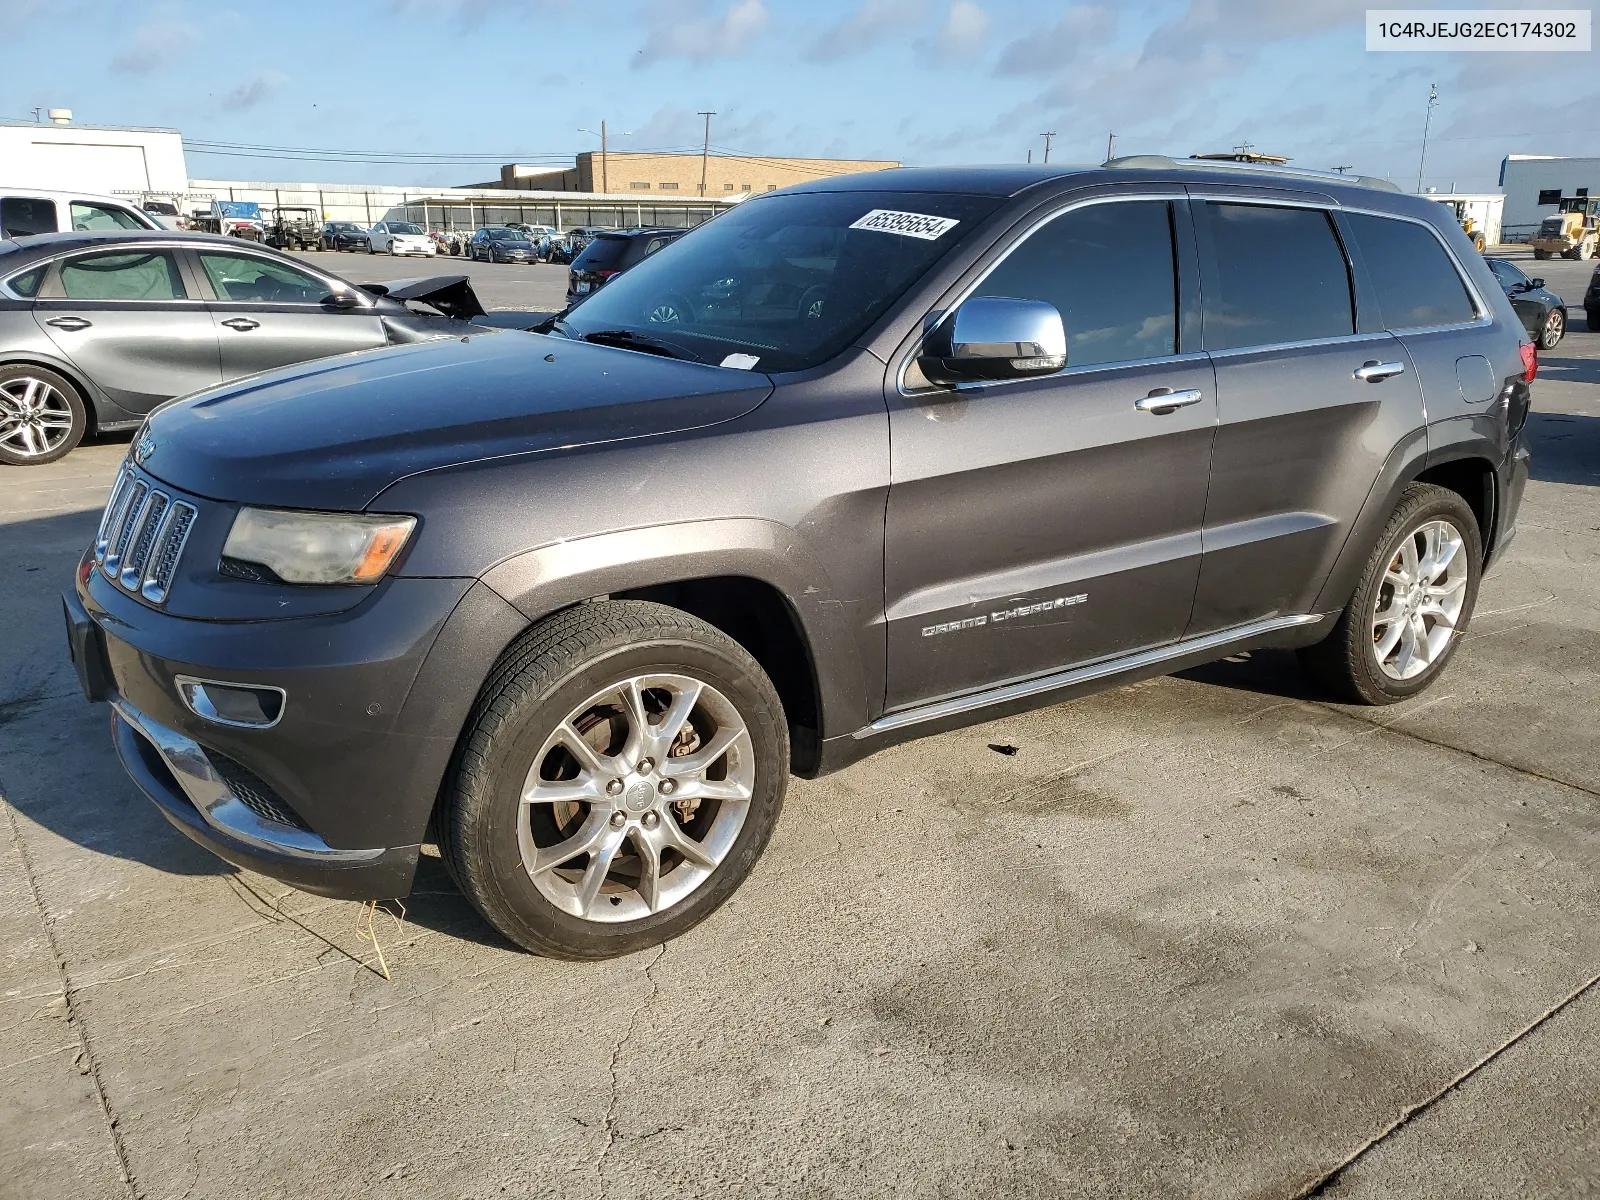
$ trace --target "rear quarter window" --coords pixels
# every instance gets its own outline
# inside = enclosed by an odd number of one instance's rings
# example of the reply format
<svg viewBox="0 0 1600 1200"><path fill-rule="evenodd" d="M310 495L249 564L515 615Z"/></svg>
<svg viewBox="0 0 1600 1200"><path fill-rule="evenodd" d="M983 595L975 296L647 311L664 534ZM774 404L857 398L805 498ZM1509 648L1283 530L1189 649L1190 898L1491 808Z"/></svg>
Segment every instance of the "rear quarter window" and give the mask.
<svg viewBox="0 0 1600 1200"><path fill-rule="evenodd" d="M1450 256L1431 229L1416 222L1366 214L1346 214L1374 289L1385 329L1400 330L1471 322L1477 316L1470 295Z"/></svg>
<svg viewBox="0 0 1600 1200"><path fill-rule="evenodd" d="M1315 208L1208 202L1200 208L1202 247L1209 259L1204 284L1204 339L1207 350L1261 346L1349 336L1354 333L1354 308L1347 261L1328 214Z"/></svg>

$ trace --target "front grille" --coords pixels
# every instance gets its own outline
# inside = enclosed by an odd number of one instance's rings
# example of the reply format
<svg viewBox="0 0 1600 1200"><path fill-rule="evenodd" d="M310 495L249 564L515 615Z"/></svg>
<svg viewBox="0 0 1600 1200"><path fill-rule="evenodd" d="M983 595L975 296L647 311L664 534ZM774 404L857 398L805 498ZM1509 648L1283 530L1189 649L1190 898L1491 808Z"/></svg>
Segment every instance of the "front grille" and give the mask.
<svg viewBox="0 0 1600 1200"><path fill-rule="evenodd" d="M125 467L114 487L97 534L94 553L104 575L122 588L156 605L165 603L187 538L198 514L194 505L173 498L131 467Z"/></svg>
<svg viewBox="0 0 1600 1200"><path fill-rule="evenodd" d="M218 752L207 749L206 755L233 795L261 819L309 832L309 828L283 800L270 785L241 764Z"/></svg>

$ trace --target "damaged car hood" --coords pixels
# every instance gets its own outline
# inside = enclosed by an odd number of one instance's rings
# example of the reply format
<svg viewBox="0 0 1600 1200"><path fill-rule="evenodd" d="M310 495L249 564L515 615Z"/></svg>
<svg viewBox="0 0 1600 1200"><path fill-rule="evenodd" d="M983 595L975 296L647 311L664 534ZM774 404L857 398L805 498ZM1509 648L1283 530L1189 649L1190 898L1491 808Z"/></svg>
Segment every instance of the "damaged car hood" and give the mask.
<svg viewBox="0 0 1600 1200"><path fill-rule="evenodd" d="M135 449L143 469L175 487L220 500L278 507L354 511L362 509L387 486L412 473L489 458L697 429L733 419L757 407L773 390L767 376L531 333L495 332L355 354L260 375L164 405L150 416Z"/></svg>
<svg viewBox="0 0 1600 1200"><path fill-rule="evenodd" d="M363 283L356 285L360 290L376 296L384 296L399 302L414 301L428 305L448 317L465 320L484 315L485 311L471 286L467 275L444 275L390 281L383 283Z"/></svg>

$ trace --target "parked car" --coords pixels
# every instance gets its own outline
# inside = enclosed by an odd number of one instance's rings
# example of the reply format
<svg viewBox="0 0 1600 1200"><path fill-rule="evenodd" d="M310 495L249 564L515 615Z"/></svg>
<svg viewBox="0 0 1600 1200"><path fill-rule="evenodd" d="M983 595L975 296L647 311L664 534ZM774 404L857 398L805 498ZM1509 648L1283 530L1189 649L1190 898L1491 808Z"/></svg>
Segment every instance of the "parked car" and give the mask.
<svg viewBox="0 0 1600 1200"><path fill-rule="evenodd" d="M1591 331L1600 331L1600 264L1597 264L1587 287L1583 303L1585 310L1587 328Z"/></svg>
<svg viewBox="0 0 1600 1200"><path fill-rule="evenodd" d="M606 283L613 278L682 236L687 230L676 228L649 227L633 230L597 234L574 259L569 269L566 299L569 306Z"/></svg>
<svg viewBox="0 0 1600 1200"><path fill-rule="evenodd" d="M1523 433L1537 357L1495 278L1439 204L1352 178L1141 159L1125 168L924 168L839 177L750 198L611 281L539 336L446 339L271 375L164 406L146 421L65 599L73 654L87 698L111 702L115 747L130 776L176 827L227 860L323 895L359 899L404 896L429 840L469 900L505 937L540 953L593 960L681 935L732 895L773 832L790 772L815 777L900 741L1261 647L1297 647L1316 678L1349 702L1387 705L1437 681L1468 628L1482 571L1510 544L1529 467ZM974 852L1006 855L998 825Z"/></svg>
<svg viewBox="0 0 1600 1200"><path fill-rule="evenodd" d="M400 221L381 221L370 229L367 239L367 253L386 253L392 256L409 255L434 256L436 252L433 241L422 227L413 223Z"/></svg>
<svg viewBox="0 0 1600 1200"><path fill-rule="evenodd" d="M1527 277L1514 263L1502 258L1485 259L1523 325L1533 337L1541 350L1553 350L1564 337L1567 315L1566 306L1560 297L1546 288L1544 279Z"/></svg>
<svg viewBox="0 0 1600 1200"><path fill-rule="evenodd" d="M443 277L432 289L369 285L365 290L271 250L230 238L140 231L136 232L47 234L0 244L0 464L30 465L54 461L69 452L86 433L132 427L160 402L238 377L339 353L413 341L463 329L462 320L445 322L412 311L407 302L445 303L458 318L483 313L474 296L461 297L462 277Z"/></svg>
<svg viewBox="0 0 1600 1200"><path fill-rule="evenodd" d="M505 227L484 227L477 230L468 244L468 256L475 261L495 262L534 262L537 257L536 247L520 231Z"/></svg>
<svg viewBox="0 0 1600 1200"><path fill-rule="evenodd" d="M332 251L355 251L367 248L368 230L356 222L340 221L327 221L323 227L321 237L322 249Z"/></svg>
<svg viewBox="0 0 1600 1200"><path fill-rule="evenodd" d="M16 238L63 231L162 229L162 224L154 217L121 199L85 194L34 189L2 189L0 193L0 238Z"/></svg>

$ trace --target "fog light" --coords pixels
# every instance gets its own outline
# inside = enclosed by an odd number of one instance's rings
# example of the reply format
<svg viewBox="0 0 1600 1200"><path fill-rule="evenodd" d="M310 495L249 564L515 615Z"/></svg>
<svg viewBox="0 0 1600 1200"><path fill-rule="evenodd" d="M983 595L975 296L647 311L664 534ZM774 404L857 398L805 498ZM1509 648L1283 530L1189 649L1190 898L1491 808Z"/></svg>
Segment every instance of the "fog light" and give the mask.
<svg viewBox="0 0 1600 1200"><path fill-rule="evenodd" d="M269 685L241 684L199 679L180 675L175 680L180 696L188 708L199 717L223 725L250 728L268 728L276 724L281 717L285 706L286 692L281 688Z"/></svg>

